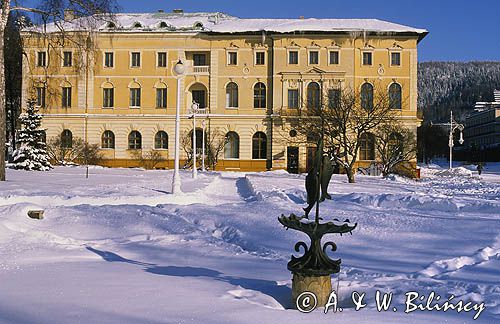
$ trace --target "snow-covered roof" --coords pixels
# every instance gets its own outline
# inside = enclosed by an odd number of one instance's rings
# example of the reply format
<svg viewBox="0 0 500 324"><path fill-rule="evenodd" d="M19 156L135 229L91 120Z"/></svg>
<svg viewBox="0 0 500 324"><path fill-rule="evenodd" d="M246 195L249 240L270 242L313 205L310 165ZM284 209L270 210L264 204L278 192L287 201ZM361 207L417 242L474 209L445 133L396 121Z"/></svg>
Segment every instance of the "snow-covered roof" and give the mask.
<svg viewBox="0 0 500 324"><path fill-rule="evenodd" d="M244 33L264 31L280 33L303 32L349 32L360 31L380 33L407 33L418 34L421 38L427 34L426 29L420 29L381 20L375 19L319 19L313 18L301 19L252 19L240 18L217 12L211 13L207 12L199 13L170 13L159 12L155 13L121 13L113 15L112 19L100 18L96 28L101 31L127 32L154 31L181 31L223 33ZM85 17L62 23L65 30L76 30L81 29L89 18ZM46 26L48 32L60 31L58 27L53 23Z"/></svg>

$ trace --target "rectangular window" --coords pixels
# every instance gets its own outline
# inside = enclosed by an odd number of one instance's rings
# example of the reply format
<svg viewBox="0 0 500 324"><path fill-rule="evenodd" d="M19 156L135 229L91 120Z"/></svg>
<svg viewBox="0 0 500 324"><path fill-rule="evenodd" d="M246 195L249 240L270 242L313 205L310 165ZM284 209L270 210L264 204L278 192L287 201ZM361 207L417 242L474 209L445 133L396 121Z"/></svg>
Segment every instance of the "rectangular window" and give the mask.
<svg viewBox="0 0 500 324"><path fill-rule="evenodd" d="M228 55L228 65L237 65L237 52L229 52Z"/></svg>
<svg viewBox="0 0 500 324"><path fill-rule="evenodd" d="M288 92L288 108L299 108L299 93L298 89L289 89Z"/></svg>
<svg viewBox="0 0 500 324"><path fill-rule="evenodd" d="M43 52L38 52L37 62L37 66L41 67L45 67L46 65L46 52L42 51Z"/></svg>
<svg viewBox="0 0 500 324"><path fill-rule="evenodd" d="M391 52L391 65L394 66L400 66L401 64L401 53L397 52L393 52L392 54Z"/></svg>
<svg viewBox="0 0 500 324"><path fill-rule="evenodd" d="M334 65L340 64L339 63L339 51L330 51L329 56L329 64Z"/></svg>
<svg viewBox="0 0 500 324"><path fill-rule="evenodd" d="M208 65L206 61L206 55L204 54L193 54L193 65L196 66L206 66Z"/></svg>
<svg viewBox="0 0 500 324"><path fill-rule="evenodd" d="M45 107L45 103L46 91L45 87L37 87L36 90L37 94L37 98L36 105L40 107Z"/></svg>
<svg viewBox="0 0 500 324"><path fill-rule="evenodd" d="M363 52L363 65L372 65L372 53L370 52Z"/></svg>
<svg viewBox="0 0 500 324"><path fill-rule="evenodd" d="M160 67L167 67L167 53L165 52L160 52L158 53L157 54L157 66Z"/></svg>
<svg viewBox="0 0 500 324"><path fill-rule="evenodd" d="M156 90L156 107L159 108L166 108L167 106L167 88L159 88L157 89Z"/></svg>
<svg viewBox="0 0 500 324"><path fill-rule="evenodd" d="M140 67L141 65L141 61L140 54L142 53L138 52L132 52L131 55L131 67Z"/></svg>
<svg viewBox="0 0 500 324"><path fill-rule="evenodd" d="M309 54L309 64L319 64L319 52L317 51L310 51Z"/></svg>
<svg viewBox="0 0 500 324"><path fill-rule="evenodd" d="M141 89L139 88L131 88L130 91L130 107L140 107L141 105Z"/></svg>
<svg viewBox="0 0 500 324"><path fill-rule="evenodd" d="M255 55L255 64L258 65L265 65L265 52L256 52Z"/></svg>
<svg viewBox="0 0 500 324"><path fill-rule="evenodd" d="M64 52L63 53L63 66L66 67L71 67L72 65L72 52L66 51Z"/></svg>
<svg viewBox="0 0 500 324"><path fill-rule="evenodd" d="M114 107L114 89L112 88L107 88L103 89L103 107L106 108L110 108Z"/></svg>
<svg viewBox="0 0 500 324"><path fill-rule="evenodd" d="M289 51L288 63L291 64L298 64L298 51Z"/></svg>
<svg viewBox="0 0 500 324"><path fill-rule="evenodd" d="M114 67L114 53L112 52L106 52L105 55L105 59L104 66L110 68Z"/></svg>
<svg viewBox="0 0 500 324"><path fill-rule="evenodd" d="M341 101L341 90L339 89L329 89L328 92L328 96L329 108L333 109L338 108L340 107Z"/></svg>
<svg viewBox="0 0 500 324"><path fill-rule="evenodd" d="M69 108L71 107L72 95L72 88L70 87L62 87L62 107L65 108Z"/></svg>

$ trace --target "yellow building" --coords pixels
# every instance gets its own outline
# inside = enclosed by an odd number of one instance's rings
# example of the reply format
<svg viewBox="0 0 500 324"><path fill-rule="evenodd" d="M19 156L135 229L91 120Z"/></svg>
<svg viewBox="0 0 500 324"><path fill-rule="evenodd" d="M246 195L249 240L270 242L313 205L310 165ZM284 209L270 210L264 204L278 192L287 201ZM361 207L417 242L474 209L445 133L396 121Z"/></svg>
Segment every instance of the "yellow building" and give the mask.
<svg viewBox="0 0 500 324"><path fill-rule="evenodd" d="M400 109L400 115L406 126L415 130L419 123L417 116L417 44L428 31L374 19L242 19L219 13L185 13L178 10L172 13L116 14L111 21L103 21L91 32L82 32L80 18L66 24L66 31L75 31L68 36L84 40L48 46L47 38L38 37L31 31L24 31L25 55L23 78L23 99L35 95L42 112L47 138L62 136L65 141L78 137L101 146L107 166L138 166L138 157L152 150L159 152L167 160L158 167L172 167L174 155L174 129L176 105L180 103L182 132L186 133L193 129L189 111L194 100L207 112L197 118L199 129L202 119L212 131L216 130L228 138L216 168L233 170L306 169L307 147L289 147L281 130L281 112L298 109L309 91L323 93L348 86L356 89L366 84L378 86L372 91L388 91L391 85L401 91L401 96L407 98ZM176 75L173 68L180 59L186 68L183 76ZM47 25L47 31L57 33L55 25ZM369 154L363 154L363 159L373 159Z"/></svg>

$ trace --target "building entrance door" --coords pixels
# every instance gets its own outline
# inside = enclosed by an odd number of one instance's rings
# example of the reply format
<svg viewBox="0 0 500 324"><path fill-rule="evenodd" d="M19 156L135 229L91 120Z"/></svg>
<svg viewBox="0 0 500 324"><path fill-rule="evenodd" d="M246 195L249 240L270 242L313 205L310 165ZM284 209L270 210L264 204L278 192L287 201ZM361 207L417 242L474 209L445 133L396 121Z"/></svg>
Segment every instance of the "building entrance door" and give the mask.
<svg viewBox="0 0 500 324"><path fill-rule="evenodd" d="M299 148L297 147L287 147L287 172L297 174L299 170Z"/></svg>

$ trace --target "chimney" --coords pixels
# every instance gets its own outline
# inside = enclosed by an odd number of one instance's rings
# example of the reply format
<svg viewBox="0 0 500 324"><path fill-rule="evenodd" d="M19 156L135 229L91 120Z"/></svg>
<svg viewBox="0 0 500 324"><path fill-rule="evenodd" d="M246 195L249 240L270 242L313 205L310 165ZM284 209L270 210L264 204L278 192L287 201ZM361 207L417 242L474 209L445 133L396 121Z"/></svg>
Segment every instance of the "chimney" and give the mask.
<svg viewBox="0 0 500 324"><path fill-rule="evenodd" d="M304 16L300 16L299 19L303 19L302 20L306 18Z"/></svg>
<svg viewBox="0 0 500 324"><path fill-rule="evenodd" d="M164 13L164 10L162 9L158 9L158 13Z"/></svg>
<svg viewBox="0 0 500 324"><path fill-rule="evenodd" d="M74 10L70 9L65 9L64 12L64 18L62 18L66 21L71 21L77 18L75 14Z"/></svg>
<svg viewBox="0 0 500 324"><path fill-rule="evenodd" d="M175 13L180 14L184 13L184 10L182 9L173 9L172 12Z"/></svg>

